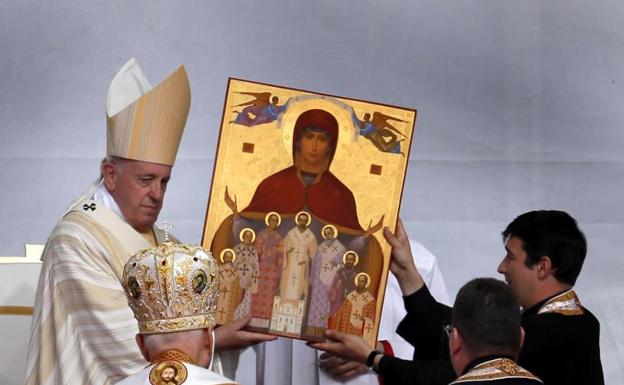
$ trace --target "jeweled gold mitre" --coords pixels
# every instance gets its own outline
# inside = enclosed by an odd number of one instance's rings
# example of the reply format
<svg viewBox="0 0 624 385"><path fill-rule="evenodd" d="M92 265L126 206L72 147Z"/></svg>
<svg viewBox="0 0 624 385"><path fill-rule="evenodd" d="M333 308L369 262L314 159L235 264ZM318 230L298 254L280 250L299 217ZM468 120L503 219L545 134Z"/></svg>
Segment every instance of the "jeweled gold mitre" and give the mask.
<svg viewBox="0 0 624 385"><path fill-rule="evenodd" d="M148 162L170 165L174 164L175 159L190 107L190 86L184 66L180 66L169 76L154 88L148 82L135 59L133 57L120 69L110 84L107 99L107 155Z"/></svg>
<svg viewBox="0 0 624 385"><path fill-rule="evenodd" d="M124 267L122 282L129 304L139 324L139 333L144 334L174 332L212 327L215 325L216 305L218 289L218 267L211 254L198 246L166 242L160 246L139 252L130 258Z"/></svg>

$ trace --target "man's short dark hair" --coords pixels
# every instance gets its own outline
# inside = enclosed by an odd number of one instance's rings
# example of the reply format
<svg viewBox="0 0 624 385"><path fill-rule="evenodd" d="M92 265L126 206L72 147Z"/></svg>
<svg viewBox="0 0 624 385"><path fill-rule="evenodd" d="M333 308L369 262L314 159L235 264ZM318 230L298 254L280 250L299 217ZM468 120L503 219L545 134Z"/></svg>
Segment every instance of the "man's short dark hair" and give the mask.
<svg viewBox="0 0 624 385"><path fill-rule="evenodd" d="M520 307L510 287L504 282L491 278L477 278L466 283L458 292L452 312L452 324L462 337L468 349L474 354L485 354L489 355L502 354L516 357L520 349Z"/></svg>
<svg viewBox="0 0 624 385"><path fill-rule="evenodd" d="M526 264L528 268L538 263L541 257L549 256L557 280L570 285L574 285L582 267L587 251L587 246L585 236L579 228L575 219L565 212L553 210L541 210L524 213L513 220L502 233L504 240L514 235L523 241L523 249L527 254Z"/></svg>

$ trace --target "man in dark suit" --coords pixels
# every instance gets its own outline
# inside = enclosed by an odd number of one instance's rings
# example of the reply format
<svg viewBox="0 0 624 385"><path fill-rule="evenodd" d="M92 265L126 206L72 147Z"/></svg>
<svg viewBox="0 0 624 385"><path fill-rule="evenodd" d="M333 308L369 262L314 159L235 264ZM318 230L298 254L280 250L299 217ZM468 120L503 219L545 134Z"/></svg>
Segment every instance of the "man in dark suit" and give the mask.
<svg viewBox="0 0 624 385"><path fill-rule="evenodd" d="M520 308L510 288L504 282L491 278L477 278L464 285L460 290L456 298L452 312L451 324L445 327L452 366L458 378L450 384L483 384L534 385L541 384L541 380L525 369L519 366L516 362L524 334L520 324Z"/></svg>
<svg viewBox="0 0 624 385"><path fill-rule="evenodd" d="M564 212L540 210L524 213L512 221L502 233L507 253L498 267L499 273L503 274L523 310L521 320L526 336L524 343L517 362L543 380L545 384L576 384L599 385L604 384L599 345L599 322L581 303L573 289L586 255L586 240L573 217ZM396 235L385 229L386 237L393 247L391 270L396 277L403 293L407 314L396 331L415 347L414 361L401 360L384 354L377 354L369 365L389 384L446 384L454 378L445 334L441 326L450 323L451 309L436 302L429 292L412 262L408 238L400 223ZM356 361L365 362L371 351L370 347L355 338L331 331L326 334L330 342L317 347Z"/></svg>

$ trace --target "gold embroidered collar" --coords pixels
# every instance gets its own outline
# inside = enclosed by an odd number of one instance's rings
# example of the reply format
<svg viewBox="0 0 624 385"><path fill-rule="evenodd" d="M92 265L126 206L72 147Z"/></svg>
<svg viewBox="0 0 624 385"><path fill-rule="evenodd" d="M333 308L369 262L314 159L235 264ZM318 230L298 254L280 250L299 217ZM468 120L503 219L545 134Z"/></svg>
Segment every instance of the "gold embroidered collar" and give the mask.
<svg viewBox="0 0 624 385"><path fill-rule="evenodd" d="M581 306L581 303L573 289L571 289L563 293L552 298L542 305L536 314L551 313L555 313L565 315L582 315L584 312Z"/></svg>
<svg viewBox="0 0 624 385"><path fill-rule="evenodd" d="M154 364L160 363L166 361L176 361L190 363L194 364L194 360L189 356L187 354L177 350L168 350L163 352L156 356L152 362Z"/></svg>
<svg viewBox="0 0 624 385"><path fill-rule="evenodd" d="M478 381L508 378L521 378L532 379L541 382L541 380L525 369L516 364L513 360L505 358L498 358L480 364L471 369L466 373L455 380L452 384L466 383Z"/></svg>

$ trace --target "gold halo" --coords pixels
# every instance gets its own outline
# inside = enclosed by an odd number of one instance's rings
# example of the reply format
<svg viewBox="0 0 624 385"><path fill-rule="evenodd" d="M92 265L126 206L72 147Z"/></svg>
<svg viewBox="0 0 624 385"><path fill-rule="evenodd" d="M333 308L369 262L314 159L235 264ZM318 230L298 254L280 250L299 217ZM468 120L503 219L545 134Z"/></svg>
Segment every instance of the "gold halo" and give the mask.
<svg viewBox="0 0 624 385"><path fill-rule="evenodd" d="M342 258L343 264L346 264L346 256L351 253L352 254L356 255L355 256L354 266L356 266L359 262L359 256L356 252L352 250L349 250L344 253Z"/></svg>
<svg viewBox="0 0 624 385"><path fill-rule="evenodd" d="M267 226L269 226L268 219L269 221L270 216L275 215L276 215L278 219L278 223L277 225L278 227L281 223L281 215L278 213L274 211L270 211L272 212L267 213L264 221Z"/></svg>
<svg viewBox="0 0 624 385"><path fill-rule="evenodd" d="M367 278L367 283L365 287L367 288L370 286L371 280L370 275L364 272L357 273L354 279L354 282L357 287L357 282L359 277L362 276L366 276Z"/></svg>
<svg viewBox="0 0 624 385"><path fill-rule="evenodd" d="M256 235L255 231L251 228L247 227L245 228L243 228L239 233L239 238L242 243L243 241L243 234L247 231L251 231L252 235L252 239L251 241L252 243L255 241Z"/></svg>
<svg viewBox="0 0 624 385"><path fill-rule="evenodd" d="M338 232L337 228L333 225L332 224L328 224L324 226L323 226L321 231L321 235L323 239L327 239L324 233L326 228L330 228L333 230L334 234L334 238L337 238L338 236Z"/></svg>
<svg viewBox="0 0 624 385"><path fill-rule="evenodd" d="M233 257L232 258L232 264L236 259L236 254L234 250L230 248L225 248L220 252L219 259L221 263L224 263L224 256L226 251L228 251L232 252Z"/></svg>
<svg viewBox="0 0 624 385"><path fill-rule="evenodd" d="M306 226L309 226L312 220L311 214L306 211L299 211L295 216L295 223L297 226L297 220L300 214L304 214L307 215L308 219Z"/></svg>

